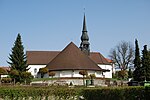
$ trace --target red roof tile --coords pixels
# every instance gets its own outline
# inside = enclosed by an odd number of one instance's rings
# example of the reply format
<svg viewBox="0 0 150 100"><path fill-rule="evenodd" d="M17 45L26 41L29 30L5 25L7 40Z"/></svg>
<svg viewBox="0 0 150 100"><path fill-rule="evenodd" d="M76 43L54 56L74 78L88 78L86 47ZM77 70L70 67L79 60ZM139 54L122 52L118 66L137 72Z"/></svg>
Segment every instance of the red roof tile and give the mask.
<svg viewBox="0 0 150 100"><path fill-rule="evenodd" d="M105 58L109 63L113 63L114 61L110 59L106 58Z"/></svg>
<svg viewBox="0 0 150 100"><path fill-rule="evenodd" d="M99 64L110 64L105 58L103 55L98 52L91 52L89 57L96 63Z"/></svg>

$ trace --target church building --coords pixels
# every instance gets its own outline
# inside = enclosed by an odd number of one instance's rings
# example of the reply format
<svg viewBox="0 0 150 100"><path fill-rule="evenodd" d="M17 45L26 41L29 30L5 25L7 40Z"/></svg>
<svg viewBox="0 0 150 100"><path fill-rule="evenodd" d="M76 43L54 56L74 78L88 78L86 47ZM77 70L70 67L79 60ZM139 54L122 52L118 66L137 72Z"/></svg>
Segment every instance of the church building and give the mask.
<svg viewBox="0 0 150 100"><path fill-rule="evenodd" d="M95 74L96 78L112 78L112 73L113 67L111 63L107 61L107 60L101 53L97 52L90 52L90 46L87 28L86 25L86 19L84 14L83 25L83 26L81 38L81 43L79 47L78 47L72 42L71 42L61 51L28 51L26 52L27 56L27 60L28 68L30 68L29 71L35 78L39 77L38 73L40 68L42 68L46 67L49 71L50 72L54 72L55 74L54 78L79 78L84 77L78 73L82 70L86 70L88 74L88 75L93 74Z"/></svg>

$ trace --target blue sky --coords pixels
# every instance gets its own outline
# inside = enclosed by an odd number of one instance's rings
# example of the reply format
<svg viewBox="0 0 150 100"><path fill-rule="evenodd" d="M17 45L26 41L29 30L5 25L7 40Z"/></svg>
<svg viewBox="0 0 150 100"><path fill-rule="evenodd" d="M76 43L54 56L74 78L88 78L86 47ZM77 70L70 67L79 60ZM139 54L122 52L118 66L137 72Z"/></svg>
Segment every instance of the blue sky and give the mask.
<svg viewBox="0 0 150 100"><path fill-rule="evenodd" d="M80 38L82 29L82 25L84 12L84 8L85 8L88 33L90 40L90 47L91 51L101 52L105 57L108 57L111 48L115 47L120 41L129 41L134 44L135 37L137 38L140 46L140 50L143 50L143 45L147 44L150 49L150 0L0 0L0 66L8 66L6 60L8 60L9 53L11 53L11 49L14 44L14 42L18 33L21 33L22 39L23 44L26 50L37 50L39 51L44 50L49 51L47 50L55 51L55 50L59 51L61 50L72 41L78 46L80 45Z"/></svg>

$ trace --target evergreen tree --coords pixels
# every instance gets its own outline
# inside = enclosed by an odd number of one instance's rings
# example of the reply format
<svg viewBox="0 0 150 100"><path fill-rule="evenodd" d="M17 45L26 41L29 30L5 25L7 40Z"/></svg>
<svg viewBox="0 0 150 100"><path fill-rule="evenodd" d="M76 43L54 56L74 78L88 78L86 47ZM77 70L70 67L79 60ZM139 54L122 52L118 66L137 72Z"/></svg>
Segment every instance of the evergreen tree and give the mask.
<svg viewBox="0 0 150 100"><path fill-rule="evenodd" d="M148 51L148 67L146 69L146 80L149 81L150 81L150 51Z"/></svg>
<svg viewBox="0 0 150 100"><path fill-rule="evenodd" d="M144 45L144 48L142 52L142 75L144 76L141 76L143 81L145 80L150 81L150 55L147 49L147 45Z"/></svg>
<svg viewBox="0 0 150 100"><path fill-rule="evenodd" d="M134 65L135 71L134 69L133 75L133 79L136 81L141 81L140 77L142 74L141 75L142 71L141 66L141 61L140 56L138 42L136 38L135 43L135 52Z"/></svg>
<svg viewBox="0 0 150 100"><path fill-rule="evenodd" d="M21 73L27 71L28 70L27 67L27 63L26 65L27 60L26 59L26 55L24 53L24 48L22 44L21 37L21 36L19 33L18 35L15 42L13 47L12 48L12 53L8 55L11 56L9 58L10 62L7 62L10 64L11 70L15 70L18 71L19 74L20 75L15 77L10 74L10 76L14 77L16 81L16 82L20 82L24 81L24 79L21 75Z"/></svg>

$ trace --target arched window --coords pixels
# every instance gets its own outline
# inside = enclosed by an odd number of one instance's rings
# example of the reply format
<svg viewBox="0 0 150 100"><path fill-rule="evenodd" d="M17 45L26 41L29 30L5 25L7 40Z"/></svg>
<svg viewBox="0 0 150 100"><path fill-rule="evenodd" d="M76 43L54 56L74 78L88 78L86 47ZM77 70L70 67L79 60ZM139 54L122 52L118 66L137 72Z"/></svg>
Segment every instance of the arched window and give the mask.
<svg viewBox="0 0 150 100"><path fill-rule="evenodd" d="M37 73L37 68L34 68L34 73Z"/></svg>

